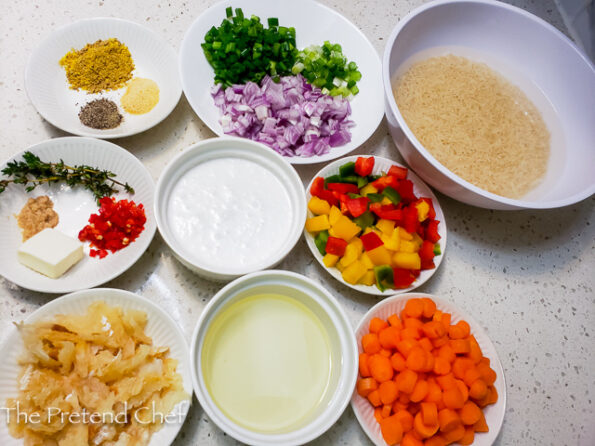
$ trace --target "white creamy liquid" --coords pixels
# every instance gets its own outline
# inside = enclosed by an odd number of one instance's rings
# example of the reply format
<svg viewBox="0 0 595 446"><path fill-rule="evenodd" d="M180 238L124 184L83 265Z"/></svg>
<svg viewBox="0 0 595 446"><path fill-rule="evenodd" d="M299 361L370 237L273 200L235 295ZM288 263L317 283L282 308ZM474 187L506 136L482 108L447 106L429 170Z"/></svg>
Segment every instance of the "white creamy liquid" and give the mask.
<svg viewBox="0 0 595 446"><path fill-rule="evenodd" d="M168 220L173 234L188 256L196 260L199 265L221 269L249 269L268 259L278 251L288 236L293 215L288 194L283 184L272 172L252 161L242 158L226 158L205 161L188 170L172 189L168 206Z"/></svg>

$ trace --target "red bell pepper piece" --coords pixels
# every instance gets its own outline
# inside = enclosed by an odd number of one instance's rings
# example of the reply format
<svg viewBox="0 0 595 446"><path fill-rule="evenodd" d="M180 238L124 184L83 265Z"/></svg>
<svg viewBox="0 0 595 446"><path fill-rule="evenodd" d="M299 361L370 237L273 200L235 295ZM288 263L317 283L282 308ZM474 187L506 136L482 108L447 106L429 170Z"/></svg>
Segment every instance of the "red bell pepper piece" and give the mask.
<svg viewBox="0 0 595 446"><path fill-rule="evenodd" d="M399 221L399 222L403 220L403 211L392 204L386 205L382 205L379 203L372 203L370 206L370 210L380 218L390 220Z"/></svg>
<svg viewBox="0 0 595 446"><path fill-rule="evenodd" d="M422 259L421 262L421 270L435 269L435 264L433 260L427 260Z"/></svg>
<svg viewBox="0 0 595 446"><path fill-rule="evenodd" d="M374 156L366 158L362 157L358 157L355 163L355 173L363 177L367 176L371 174L375 163Z"/></svg>
<svg viewBox="0 0 595 446"><path fill-rule="evenodd" d="M338 255L336 256L342 257L348 244L345 240L335 237L329 236L326 245L325 249L328 254Z"/></svg>
<svg viewBox="0 0 595 446"><path fill-rule="evenodd" d="M370 251L380 246L383 246L383 242L378 235L374 232L370 232L359 237L363 243L364 251Z"/></svg>
<svg viewBox="0 0 595 446"><path fill-rule="evenodd" d="M394 165L392 166L391 166L387 174L387 175L395 177L400 180L403 180L407 178L408 170L407 168Z"/></svg>
<svg viewBox="0 0 595 446"><path fill-rule="evenodd" d="M417 198L413 191L413 183L409 180L398 180L398 184L395 188L400 195L403 202L408 203L415 201Z"/></svg>
<svg viewBox="0 0 595 446"><path fill-rule="evenodd" d="M404 208L403 213L403 227L408 233L412 234L416 232L419 225L418 216L418 212L416 207L411 205Z"/></svg>
<svg viewBox="0 0 595 446"><path fill-rule="evenodd" d="M436 215L432 199L428 197L421 197L420 200L422 200L426 202L429 206L428 218L431 219L435 219Z"/></svg>
<svg viewBox="0 0 595 446"><path fill-rule="evenodd" d="M386 175L379 178L371 183L378 191L378 192L382 192L387 186L391 186L398 191L399 184L399 180L395 177Z"/></svg>
<svg viewBox="0 0 595 446"><path fill-rule="evenodd" d="M347 193L359 194L359 189L356 184L344 183L328 183L327 186L329 190L338 192L342 194L349 194Z"/></svg>
<svg viewBox="0 0 595 446"><path fill-rule="evenodd" d="M427 240L424 240L420 249L418 253L422 261L425 260L429 260L431 261L434 257L435 256L434 251L434 243L431 242Z"/></svg>
<svg viewBox="0 0 595 446"><path fill-rule="evenodd" d="M320 177L316 177L311 186L310 191L311 195L315 196L319 198L327 201L331 206L333 205L338 206L339 200L333 195L332 191L325 189L324 178Z"/></svg>
<svg viewBox="0 0 595 446"><path fill-rule="evenodd" d="M395 288L406 288L410 286L413 282L415 280L415 276L411 272L410 270L399 268L393 268L393 280Z"/></svg>
<svg viewBox="0 0 595 446"><path fill-rule="evenodd" d="M437 220L432 220L427 223L427 224L425 232L425 239L428 240L433 243L437 243L440 239L441 237L438 232L438 227L439 221Z"/></svg>
<svg viewBox="0 0 595 446"><path fill-rule="evenodd" d="M366 197L352 198L347 197L345 201L346 206L351 215L356 218L360 216L368 210L368 204L370 200ZM343 204L343 199L342 202Z"/></svg>

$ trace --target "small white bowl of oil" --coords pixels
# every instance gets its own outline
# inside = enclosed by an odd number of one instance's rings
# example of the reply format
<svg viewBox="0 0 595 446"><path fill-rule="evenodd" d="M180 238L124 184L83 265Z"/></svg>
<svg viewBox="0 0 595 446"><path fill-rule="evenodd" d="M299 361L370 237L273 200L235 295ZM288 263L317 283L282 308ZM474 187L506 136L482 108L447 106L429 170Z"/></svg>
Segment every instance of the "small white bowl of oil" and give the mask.
<svg viewBox="0 0 595 446"><path fill-rule="evenodd" d="M250 445L297 445L313 440L330 428L342 414L350 400L357 376L357 347L352 327L338 301L320 285L305 277L293 272L274 270L246 275L228 284L213 297L201 315L193 335L190 359L194 390L203 409L215 424L233 438Z"/></svg>

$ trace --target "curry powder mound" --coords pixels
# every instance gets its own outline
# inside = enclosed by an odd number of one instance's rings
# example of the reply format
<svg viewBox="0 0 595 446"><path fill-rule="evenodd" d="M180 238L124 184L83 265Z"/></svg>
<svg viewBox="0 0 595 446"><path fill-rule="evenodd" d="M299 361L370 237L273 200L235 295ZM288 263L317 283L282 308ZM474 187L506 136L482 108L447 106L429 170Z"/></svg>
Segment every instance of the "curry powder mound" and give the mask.
<svg viewBox="0 0 595 446"><path fill-rule="evenodd" d="M65 68L67 78L70 84L70 88L75 90L82 89L91 93L96 93L107 90L114 90L123 86L132 76L134 65L130 52L127 47L114 37L106 40L99 40L92 44L88 44L80 50L71 49L60 61L60 65Z"/></svg>

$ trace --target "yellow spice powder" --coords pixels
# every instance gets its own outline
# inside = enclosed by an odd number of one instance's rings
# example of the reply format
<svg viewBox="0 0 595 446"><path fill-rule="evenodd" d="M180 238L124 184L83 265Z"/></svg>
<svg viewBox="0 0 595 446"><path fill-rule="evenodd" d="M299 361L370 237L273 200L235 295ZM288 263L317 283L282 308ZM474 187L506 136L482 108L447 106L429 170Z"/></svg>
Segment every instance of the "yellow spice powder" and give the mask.
<svg viewBox="0 0 595 446"><path fill-rule="evenodd" d="M73 49L64 56L59 62L65 69L67 78L71 89L82 89L91 93L96 93L107 90L114 90L122 87L126 82L132 78L132 72L135 67L129 49L116 38L112 38L105 40L99 40L86 46L80 50Z"/></svg>
<svg viewBox="0 0 595 446"><path fill-rule="evenodd" d="M121 105L126 112L133 114L144 114L153 109L159 100L159 90L158 86L153 80L142 78L135 78L129 83L125 92L121 99Z"/></svg>

